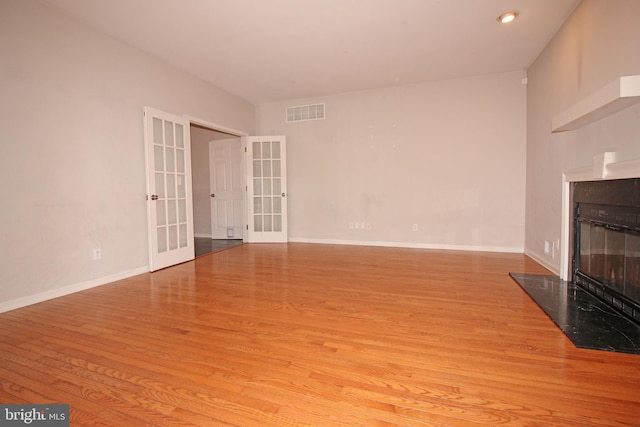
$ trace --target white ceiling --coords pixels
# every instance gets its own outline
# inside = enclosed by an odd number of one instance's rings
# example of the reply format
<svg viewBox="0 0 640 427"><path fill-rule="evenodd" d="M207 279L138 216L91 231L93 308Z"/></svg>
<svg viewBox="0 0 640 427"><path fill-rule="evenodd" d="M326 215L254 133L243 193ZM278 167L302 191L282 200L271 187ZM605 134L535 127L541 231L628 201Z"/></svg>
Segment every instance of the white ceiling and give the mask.
<svg viewBox="0 0 640 427"><path fill-rule="evenodd" d="M67 14L74 15L90 25L179 67L215 85L255 103L355 91L404 84L527 69L580 1L578 0L42 0ZM519 18L511 24L498 24L497 15L512 10L519 12Z"/></svg>

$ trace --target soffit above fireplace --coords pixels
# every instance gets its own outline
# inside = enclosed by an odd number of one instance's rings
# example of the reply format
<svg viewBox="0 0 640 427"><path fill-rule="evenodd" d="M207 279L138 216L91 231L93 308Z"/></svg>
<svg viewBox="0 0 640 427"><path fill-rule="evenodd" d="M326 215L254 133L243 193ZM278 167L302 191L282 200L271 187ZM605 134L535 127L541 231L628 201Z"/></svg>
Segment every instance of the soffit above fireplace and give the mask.
<svg viewBox="0 0 640 427"><path fill-rule="evenodd" d="M640 75L624 76L617 79L605 86L601 89L561 112L552 118L552 132L558 132L574 130L605 117L620 111L633 105L640 102Z"/></svg>

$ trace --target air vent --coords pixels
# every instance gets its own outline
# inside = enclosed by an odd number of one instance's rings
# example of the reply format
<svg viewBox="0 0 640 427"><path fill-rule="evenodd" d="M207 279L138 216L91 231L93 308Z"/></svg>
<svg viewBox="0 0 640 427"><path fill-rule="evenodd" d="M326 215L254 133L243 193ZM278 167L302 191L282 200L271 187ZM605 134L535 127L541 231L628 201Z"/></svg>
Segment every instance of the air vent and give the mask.
<svg viewBox="0 0 640 427"><path fill-rule="evenodd" d="M316 104L312 105L308 105L291 107L287 107L286 112L286 123L294 122L315 120L324 119L325 117L325 104Z"/></svg>

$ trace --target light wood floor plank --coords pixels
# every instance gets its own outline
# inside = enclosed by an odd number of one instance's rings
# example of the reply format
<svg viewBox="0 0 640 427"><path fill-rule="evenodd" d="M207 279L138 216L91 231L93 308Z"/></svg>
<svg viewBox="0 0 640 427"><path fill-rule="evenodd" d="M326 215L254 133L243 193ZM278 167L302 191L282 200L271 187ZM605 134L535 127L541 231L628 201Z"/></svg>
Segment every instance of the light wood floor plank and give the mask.
<svg viewBox="0 0 640 427"><path fill-rule="evenodd" d="M151 274L145 274L28 307L0 314L0 403L70 403L72 425L231 426L640 426L640 356L577 349L507 273L550 273L525 255L306 244L266 244L240 246Z"/></svg>

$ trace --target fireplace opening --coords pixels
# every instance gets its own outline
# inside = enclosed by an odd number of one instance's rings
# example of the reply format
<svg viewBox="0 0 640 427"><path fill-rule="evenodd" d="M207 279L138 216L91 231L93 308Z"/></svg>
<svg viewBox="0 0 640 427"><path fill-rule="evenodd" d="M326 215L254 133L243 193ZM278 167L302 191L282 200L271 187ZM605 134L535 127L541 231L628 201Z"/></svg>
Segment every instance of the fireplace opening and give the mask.
<svg viewBox="0 0 640 427"><path fill-rule="evenodd" d="M579 182L573 183L573 282L616 309L640 325L640 202L640 178L632 179Z"/></svg>

